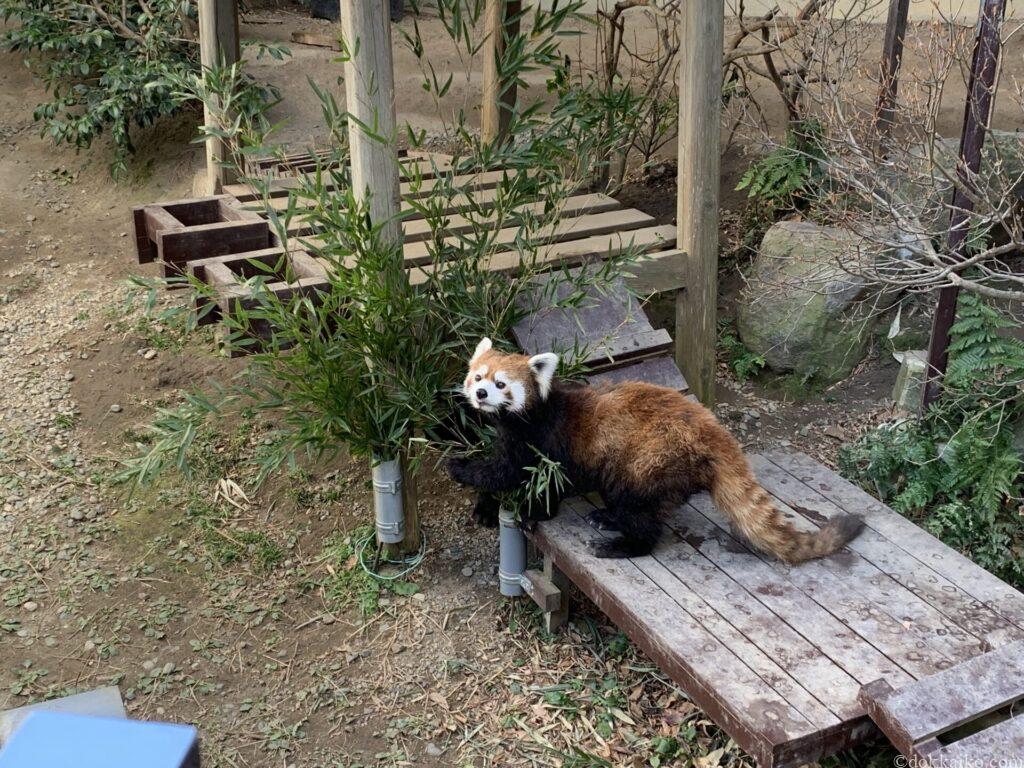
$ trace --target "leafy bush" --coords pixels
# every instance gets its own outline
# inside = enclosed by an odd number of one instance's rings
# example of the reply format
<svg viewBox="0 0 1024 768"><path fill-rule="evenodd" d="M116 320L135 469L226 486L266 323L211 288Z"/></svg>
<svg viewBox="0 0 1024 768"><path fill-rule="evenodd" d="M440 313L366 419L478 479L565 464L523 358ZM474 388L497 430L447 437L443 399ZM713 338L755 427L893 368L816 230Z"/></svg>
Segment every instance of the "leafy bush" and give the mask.
<svg viewBox="0 0 1024 768"><path fill-rule="evenodd" d="M906 419L883 425L841 453L841 469L900 512L922 522L925 527L987 569L1020 588L1024 586L1024 463L1014 437L1024 426L1024 344L999 332L1016 325L973 293L961 294L944 394L922 419Z"/></svg>
<svg viewBox="0 0 1024 768"><path fill-rule="evenodd" d="M200 69L199 50L196 35L197 13L195 3L189 0L91 0L82 3L69 0L0 0L0 18L13 23L0 39L4 48L25 53L29 64L40 77L51 99L36 107L34 117L57 144L68 144L80 149L88 147L108 128L116 149L110 172L117 174L125 170L128 156L135 151L131 136L131 126L145 126L180 109L184 103L173 91L172 79ZM263 95L250 81L254 96Z"/></svg>

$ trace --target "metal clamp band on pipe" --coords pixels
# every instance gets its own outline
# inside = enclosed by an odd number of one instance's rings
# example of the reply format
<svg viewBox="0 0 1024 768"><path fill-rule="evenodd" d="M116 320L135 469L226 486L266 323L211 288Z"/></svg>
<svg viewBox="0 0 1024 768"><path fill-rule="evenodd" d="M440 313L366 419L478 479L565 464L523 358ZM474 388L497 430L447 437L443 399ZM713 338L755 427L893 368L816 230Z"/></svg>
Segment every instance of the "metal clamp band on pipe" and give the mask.
<svg viewBox="0 0 1024 768"><path fill-rule="evenodd" d="M378 542L385 544L400 543L405 537L404 526L404 513L402 489L401 463L398 459L376 463L372 468L376 534Z"/></svg>

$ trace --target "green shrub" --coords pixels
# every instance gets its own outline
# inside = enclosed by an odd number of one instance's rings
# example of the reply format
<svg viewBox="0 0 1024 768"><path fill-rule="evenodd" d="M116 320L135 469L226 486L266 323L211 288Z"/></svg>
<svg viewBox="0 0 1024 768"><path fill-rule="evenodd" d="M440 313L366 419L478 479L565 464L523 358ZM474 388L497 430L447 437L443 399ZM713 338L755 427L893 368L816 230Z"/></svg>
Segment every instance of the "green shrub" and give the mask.
<svg viewBox="0 0 1024 768"><path fill-rule="evenodd" d="M925 527L987 569L1020 588L1024 586L1024 508L1021 504L1024 491L1024 466L1018 441L1024 424L1024 344L1000 332L1016 325L972 293L961 294L944 394L924 418L901 420L880 426L841 453L841 470L905 515L921 522Z"/></svg>
<svg viewBox="0 0 1024 768"><path fill-rule="evenodd" d="M0 46L26 54L27 62L42 80L50 99L36 107L33 118L42 124L42 133L49 136L58 144L68 144L80 149L89 147L105 130L109 130L116 149L110 172L117 174L125 170L128 156L135 151L131 136L131 126L145 126L180 109L185 103L173 93L171 79L200 69L196 32L197 16L195 0L93 0L87 3L70 0L0 0L0 18L13 23L0 38ZM265 95L250 82L256 96Z"/></svg>

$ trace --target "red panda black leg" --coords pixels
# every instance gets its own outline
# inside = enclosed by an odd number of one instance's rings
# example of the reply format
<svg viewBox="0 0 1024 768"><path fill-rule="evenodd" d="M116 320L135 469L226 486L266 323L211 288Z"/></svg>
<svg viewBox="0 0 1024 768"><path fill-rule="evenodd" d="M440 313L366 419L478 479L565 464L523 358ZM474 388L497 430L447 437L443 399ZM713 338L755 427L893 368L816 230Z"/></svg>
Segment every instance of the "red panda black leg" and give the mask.
<svg viewBox="0 0 1024 768"><path fill-rule="evenodd" d="M594 528L601 531L619 531L619 523L617 517L613 514L609 513L607 509L602 508L598 508L593 510L585 516L585 521Z"/></svg>
<svg viewBox="0 0 1024 768"><path fill-rule="evenodd" d="M513 490L525 480L527 476L521 464L514 463L499 455L490 460L473 460L460 457L449 459L447 466L450 475L458 483L472 487L480 491L494 493Z"/></svg>
<svg viewBox="0 0 1024 768"><path fill-rule="evenodd" d="M650 553L660 538L662 531L662 523L658 516L657 506L645 504L632 504L628 506L608 506L607 513L620 534L614 538L598 541L593 544L593 552L596 557L610 559L640 557Z"/></svg>
<svg viewBox="0 0 1024 768"><path fill-rule="evenodd" d="M498 524L498 518L500 505L497 497L489 493L482 492L478 494L474 508L472 512L472 520L477 524L489 528L495 528Z"/></svg>

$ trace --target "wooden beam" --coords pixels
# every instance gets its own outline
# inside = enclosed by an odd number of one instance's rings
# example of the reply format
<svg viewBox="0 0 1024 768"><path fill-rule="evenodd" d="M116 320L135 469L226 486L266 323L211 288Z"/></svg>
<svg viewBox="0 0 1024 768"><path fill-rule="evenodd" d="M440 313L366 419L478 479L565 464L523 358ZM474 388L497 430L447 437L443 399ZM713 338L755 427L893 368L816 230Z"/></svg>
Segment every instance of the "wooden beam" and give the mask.
<svg viewBox="0 0 1024 768"><path fill-rule="evenodd" d="M399 154L396 147L397 129L392 48L388 0L340 0L343 46L347 53L344 68L346 106L353 119L348 120L352 186L356 199L365 204L373 227L378 228L381 245L393 245L397 269L403 269L401 244L403 236L400 214ZM409 457L404 449L400 454L403 482L404 540L396 546L401 553L418 552L421 543L415 479L409 468Z"/></svg>
<svg viewBox="0 0 1024 768"><path fill-rule="evenodd" d="M237 0L198 0L200 58L203 69L220 66L231 66L240 60L240 49ZM230 161L230 150L220 138L210 136L206 141L206 194L219 194L224 184L236 181L236 174L223 163ZM204 123L209 127L215 122L208 104L204 105Z"/></svg>
<svg viewBox="0 0 1024 768"><path fill-rule="evenodd" d="M507 39L519 34L520 0L487 0L485 10L485 30L482 95L481 102L481 141L486 144L498 143L505 137L515 105L517 96L517 84L501 77L500 64L505 52Z"/></svg>
<svg viewBox="0 0 1024 768"><path fill-rule="evenodd" d="M980 169L982 149L990 116L996 84L1000 49L1000 30L1005 11L1006 0L983 0L974 50L956 169L957 179L953 192L951 220L947 244L948 257L954 263L965 258L973 201L968 192ZM927 409L939 397L948 362L948 349L951 339L950 331L955 319L959 286L941 288L931 330L922 399L923 409Z"/></svg>
<svg viewBox="0 0 1024 768"><path fill-rule="evenodd" d="M676 359L697 399L709 407L714 404L717 287L720 118L724 21L724 0L682 3L679 88L677 247L688 254L684 289L678 296L676 306Z"/></svg>
<svg viewBox="0 0 1024 768"><path fill-rule="evenodd" d="M398 154L395 143L397 133L394 91L394 75L388 5L384 0L341 0L341 19L344 44L348 52L344 67L347 110L355 119L348 122L353 193L360 200L368 203L371 222L382 227L382 242L401 243L402 235L399 218L400 191Z"/></svg>
<svg viewBox="0 0 1024 768"><path fill-rule="evenodd" d="M909 7L909 0L891 0L885 29L883 53L880 71L880 89L875 114L875 125L880 141L884 143L892 127L895 105L898 89L898 80L903 50Z"/></svg>

